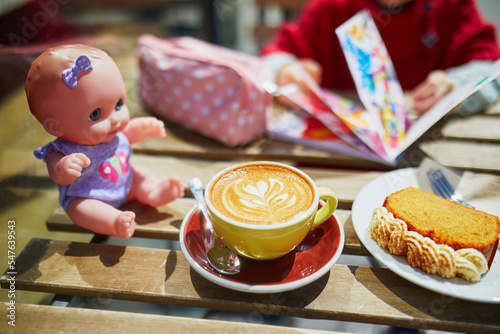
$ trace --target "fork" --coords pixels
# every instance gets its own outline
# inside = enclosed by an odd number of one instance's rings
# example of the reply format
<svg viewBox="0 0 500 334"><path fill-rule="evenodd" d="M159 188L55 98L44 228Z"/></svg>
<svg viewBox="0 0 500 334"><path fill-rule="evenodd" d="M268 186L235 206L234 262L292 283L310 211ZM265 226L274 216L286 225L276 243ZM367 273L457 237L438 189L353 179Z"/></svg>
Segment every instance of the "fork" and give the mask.
<svg viewBox="0 0 500 334"><path fill-rule="evenodd" d="M448 180L439 168L438 170L430 169L432 170L427 171L427 176L431 183L436 193L440 196L451 200L461 204L469 207L474 208L474 207L464 200L462 195L455 191L454 187L450 184Z"/></svg>

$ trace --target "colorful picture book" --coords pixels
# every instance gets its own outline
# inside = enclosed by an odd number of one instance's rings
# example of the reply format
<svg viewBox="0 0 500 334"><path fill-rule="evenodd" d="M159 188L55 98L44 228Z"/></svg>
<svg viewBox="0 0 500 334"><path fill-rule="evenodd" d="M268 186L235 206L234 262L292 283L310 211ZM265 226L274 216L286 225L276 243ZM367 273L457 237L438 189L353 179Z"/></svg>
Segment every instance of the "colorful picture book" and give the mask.
<svg viewBox="0 0 500 334"><path fill-rule="evenodd" d="M351 100L323 89L304 71L301 82L308 87L311 93L307 95L299 89L282 89L284 96L294 108L272 118L268 126L269 133L276 138L296 142L330 151L375 161L389 165L396 165L401 154L427 130L450 111L479 89L500 75L500 60L493 64L491 68L466 84L452 91L411 124L407 116L404 93L396 76L392 62L373 20L368 11L361 11L335 30L343 49L350 70L355 83L360 103Z"/></svg>

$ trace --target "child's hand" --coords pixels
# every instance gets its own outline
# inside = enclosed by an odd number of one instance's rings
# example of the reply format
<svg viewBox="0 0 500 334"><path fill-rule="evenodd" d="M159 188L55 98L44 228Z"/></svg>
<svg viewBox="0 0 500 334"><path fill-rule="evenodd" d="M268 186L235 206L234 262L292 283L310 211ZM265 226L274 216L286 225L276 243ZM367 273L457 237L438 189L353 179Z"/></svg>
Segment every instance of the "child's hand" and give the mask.
<svg viewBox="0 0 500 334"><path fill-rule="evenodd" d="M130 120L127 126L123 131L123 132L128 139L131 144L137 143L149 138L154 137L166 137L166 132L164 124L162 121L154 117L138 117Z"/></svg>
<svg viewBox="0 0 500 334"><path fill-rule="evenodd" d="M308 75L317 83L319 84L321 79L322 73L322 68L320 64L315 61L311 59L301 59L284 66L279 72L277 77L276 82L278 86L282 86L293 83L298 84L300 88L301 88L307 91L308 87L305 83L304 75L303 71L305 70Z"/></svg>
<svg viewBox="0 0 500 334"><path fill-rule="evenodd" d="M58 152L53 151L48 155L46 160L49 173L52 179L57 183L63 185L67 185L72 183L81 175L82 169L89 166L91 162L89 158L85 154L81 153L74 153L70 155L65 156Z"/></svg>
<svg viewBox="0 0 500 334"><path fill-rule="evenodd" d="M309 59L301 59L284 66L278 73L276 81L277 85L281 87L290 84L297 84L300 89L307 95L309 95L316 85L317 88L321 80L322 72L322 68L320 64L313 60ZM281 95L276 99L282 104L297 108L297 106L289 99L285 96Z"/></svg>
<svg viewBox="0 0 500 334"><path fill-rule="evenodd" d="M429 109L445 95L453 89L453 83L449 76L443 70L435 70L430 73L424 81L411 91L412 107L419 114L425 113Z"/></svg>

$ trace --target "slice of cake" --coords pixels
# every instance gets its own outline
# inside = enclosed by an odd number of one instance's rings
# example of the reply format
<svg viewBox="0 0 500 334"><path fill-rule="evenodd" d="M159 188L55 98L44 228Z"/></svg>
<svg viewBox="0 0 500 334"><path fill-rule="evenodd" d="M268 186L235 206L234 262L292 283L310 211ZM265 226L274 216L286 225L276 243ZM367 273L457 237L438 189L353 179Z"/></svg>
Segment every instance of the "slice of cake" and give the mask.
<svg viewBox="0 0 500 334"><path fill-rule="evenodd" d="M389 250L394 255L406 255L410 265L421 268L426 272L448 278L458 276L472 282L477 282L492 264L499 243L500 222L498 217L470 208L419 189L411 187L394 193L386 198L383 206L375 209L370 224L370 235L380 246Z"/></svg>

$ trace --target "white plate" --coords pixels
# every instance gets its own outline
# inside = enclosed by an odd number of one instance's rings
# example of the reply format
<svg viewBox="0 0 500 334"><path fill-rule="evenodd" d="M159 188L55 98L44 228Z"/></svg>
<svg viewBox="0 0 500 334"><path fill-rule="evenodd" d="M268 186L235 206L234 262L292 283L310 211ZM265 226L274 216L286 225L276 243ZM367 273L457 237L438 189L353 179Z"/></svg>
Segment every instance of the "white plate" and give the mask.
<svg viewBox="0 0 500 334"><path fill-rule="evenodd" d="M438 276L425 273L419 268L414 268L409 265L405 256L394 256L387 250L381 248L370 236L368 230L369 223L374 209L382 205L386 197L392 193L410 186L417 172L417 168L405 168L386 173L367 184L358 194L353 204L352 213L352 219L355 231L363 244L374 257L389 269L400 276L420 286L445 295L472 301L490 303L500 303L500 249L496 254L490 270L483 275L479 283L471 283L459 278L445 279Z"/></svg>
<svg viewBox="0 0 500 334"><path fill-rule="evenodd" d="M335 213L325 222L313 229L309 233L296 249L284 256L274 260L264 261L258 261L241 258L241 273L234 275L222 275L215 271L208 262L206 256L209 243L205 239L210 238L210 234L201 227L202 220L197 205L185 217L180 229L180 243L183 254L193 269L207 280L224 287L235 290L253 293L273 293L286 291L299 288L315 281L327 273L337 260L342 252L344 244L344 231L341 223Z"/></svg>

